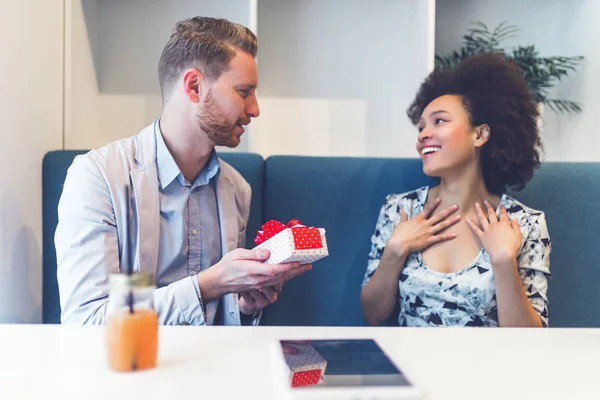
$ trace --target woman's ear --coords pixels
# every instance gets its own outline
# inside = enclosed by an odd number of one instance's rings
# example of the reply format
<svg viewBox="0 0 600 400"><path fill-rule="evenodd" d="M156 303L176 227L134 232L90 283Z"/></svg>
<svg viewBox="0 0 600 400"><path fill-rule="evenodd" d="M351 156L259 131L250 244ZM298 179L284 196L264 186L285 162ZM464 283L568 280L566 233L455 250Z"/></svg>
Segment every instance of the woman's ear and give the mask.
<svg viewBox="0 0 600 400"><path fill-rule="evenodd" d="M489 125L485 124L484 124L475 128L476 134L474 143L476 147L481 147L489 140L491 131Z"/></svg>

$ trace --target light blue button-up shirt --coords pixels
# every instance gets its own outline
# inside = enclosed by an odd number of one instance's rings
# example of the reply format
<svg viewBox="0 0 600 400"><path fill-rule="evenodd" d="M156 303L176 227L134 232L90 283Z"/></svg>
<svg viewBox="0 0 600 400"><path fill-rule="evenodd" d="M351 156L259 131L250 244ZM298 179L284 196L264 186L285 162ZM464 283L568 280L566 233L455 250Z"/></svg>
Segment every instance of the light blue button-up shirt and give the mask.
<svg viewBox="0 0 600 400"><path fill-rule="evenodd" d="M186 278L191 279L198 295L198 302L202 300L197 278L197 274L217 263L221 257L221 240L216 191L217 182L219 175L219 161L214 150L205 166L192 184L186 180L169 151L161 134L159 123L155 123L156 146L156 163L159 182L160 220L160 241L156 285L162 287ZM203 305L206 309L205 319L207 324L214 325L220 298Z"/></svg>

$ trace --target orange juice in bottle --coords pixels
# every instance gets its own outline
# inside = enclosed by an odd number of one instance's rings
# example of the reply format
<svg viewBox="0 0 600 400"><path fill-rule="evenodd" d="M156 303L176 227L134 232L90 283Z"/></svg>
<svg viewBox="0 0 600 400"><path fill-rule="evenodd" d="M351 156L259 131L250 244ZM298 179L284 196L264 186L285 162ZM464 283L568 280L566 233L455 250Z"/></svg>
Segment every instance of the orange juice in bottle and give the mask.
<svg viewBox="0 0 600 400"><path fill-rule="evenodd" d="M133 371L154 368L156 365L158 349L158 317L152 302L152 294L155 288L152 275L144 272L137 272L130 275L122 274L112 274L109 279L110 289L106 325L107 353L109 366L115 371Z"/></svg>

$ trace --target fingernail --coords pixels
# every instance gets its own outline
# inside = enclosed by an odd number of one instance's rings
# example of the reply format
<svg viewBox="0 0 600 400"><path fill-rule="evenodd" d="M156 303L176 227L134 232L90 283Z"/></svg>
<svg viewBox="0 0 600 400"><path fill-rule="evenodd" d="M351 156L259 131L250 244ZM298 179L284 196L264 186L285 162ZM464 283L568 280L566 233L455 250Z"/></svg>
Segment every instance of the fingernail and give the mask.
<svg viewBox="0 0 600 400"><path fill-rule="evenodd" d="M259 252L259 257L262 258L267 257L267 251L263 249L260 249Z"/></svg>

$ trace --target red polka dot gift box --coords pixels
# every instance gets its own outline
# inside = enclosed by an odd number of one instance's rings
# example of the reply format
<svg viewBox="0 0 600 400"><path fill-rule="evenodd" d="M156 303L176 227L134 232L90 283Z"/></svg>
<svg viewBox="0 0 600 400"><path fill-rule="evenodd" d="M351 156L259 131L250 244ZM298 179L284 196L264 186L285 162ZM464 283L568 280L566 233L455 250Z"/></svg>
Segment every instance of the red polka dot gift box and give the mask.
<svg viewBox="0 0 600 400"><path fill-rule="evenodd" d="M298 387L318 384L325 373L327 362L315 348L311 344L291 343L287 346L292 346L297 350L297 354L284 354L285 362L288 368L289 380L291 387Z"/></svg>
<svg viewBox="0 0 600 400"><path fill-rule="evenodd" d="M306 264L314 262L328 255L328 251L325 234L325 229L321 228L309 227L303 225L297 220L291 220L287 225L275 220L270 220L264 224L254 240L257 245L255 249L268 249L270 252L270 257L265 262L268 264L275 264L298 261Z"/></svg>

